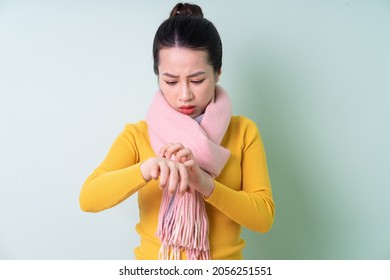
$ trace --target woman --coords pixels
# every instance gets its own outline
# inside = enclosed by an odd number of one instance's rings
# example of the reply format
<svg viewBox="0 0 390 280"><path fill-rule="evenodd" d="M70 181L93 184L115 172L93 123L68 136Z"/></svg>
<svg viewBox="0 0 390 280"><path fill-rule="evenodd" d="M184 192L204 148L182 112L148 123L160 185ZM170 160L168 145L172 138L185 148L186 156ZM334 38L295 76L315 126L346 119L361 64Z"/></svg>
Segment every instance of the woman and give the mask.
<svg viewBox="0 0 390 280"><path fill-rule="evenodd" d="M240 238L241 226L260 232L266 232L272 227L274 216L274 206L263 146L258 130L254 122L242 116L232 116L229 96L217 83L221 74L222 58L222 44L218 33L213 24L204 18L200 7L192 4L177 4L173 9L169 18L161 24L156 33L153 46L154 70L157 75L160 89L155 95L145 120L134 124L128 124L113 144L105 159L86 180L80 193L80 205L83 211L96 212L111 208L138 191L140 221L135 228L140 236L140 246L134 250L137 259L242 259L245 242Z"/></svg>

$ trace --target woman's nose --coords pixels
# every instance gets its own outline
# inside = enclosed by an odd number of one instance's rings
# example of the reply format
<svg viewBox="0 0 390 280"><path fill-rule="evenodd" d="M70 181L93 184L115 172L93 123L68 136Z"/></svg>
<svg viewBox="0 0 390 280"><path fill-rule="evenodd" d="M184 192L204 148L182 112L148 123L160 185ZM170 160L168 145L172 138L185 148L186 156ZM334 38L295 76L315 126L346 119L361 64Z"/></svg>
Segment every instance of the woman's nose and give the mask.
<svg viewBox="0 0 390 280"><path fill-rule="evenodd" d="M193 97L193 95L191 89L188 85L184 85L181 90L180 96L180 100L183 101L188 101L192 99Z"/></svg>

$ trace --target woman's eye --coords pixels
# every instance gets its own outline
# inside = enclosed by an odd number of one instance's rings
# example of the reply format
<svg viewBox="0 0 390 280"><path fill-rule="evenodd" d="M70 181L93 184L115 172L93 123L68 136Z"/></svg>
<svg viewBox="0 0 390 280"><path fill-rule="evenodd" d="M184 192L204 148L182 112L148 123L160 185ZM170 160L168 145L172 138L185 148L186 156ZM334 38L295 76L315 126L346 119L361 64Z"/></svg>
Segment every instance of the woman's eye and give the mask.
<svg viewBox="0 0 390 280"><path fill-rule="evenodd" d="M201 80L196 80L190 81L194 84L200 84L205 80L203 79Z"/></svg>
<svg viewBox="0 0 390 280"><path fill-rule="evenodd" d="M172 86L177 84L177 82L175 81L166 81L166 84Z"/></svg>

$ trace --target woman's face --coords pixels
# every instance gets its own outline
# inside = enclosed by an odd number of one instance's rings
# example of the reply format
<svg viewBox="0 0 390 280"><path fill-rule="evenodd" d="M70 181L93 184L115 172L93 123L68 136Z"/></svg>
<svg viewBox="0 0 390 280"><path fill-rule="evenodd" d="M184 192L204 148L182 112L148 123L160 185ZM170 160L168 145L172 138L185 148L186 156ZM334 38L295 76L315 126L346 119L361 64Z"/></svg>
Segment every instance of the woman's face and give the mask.
<svg viewBox="0 0 390 280"><path fill-rule="evenodd" d="M202 114L208 104L214 96L216 84L221 73L215 73L213 68L207 61L207 53L203 51L194 50L186 48L172 47L161 49L159 53L159 67L158 65L159 74L158 78L160 88L170 106L176 110L193 118Z"/></svg>

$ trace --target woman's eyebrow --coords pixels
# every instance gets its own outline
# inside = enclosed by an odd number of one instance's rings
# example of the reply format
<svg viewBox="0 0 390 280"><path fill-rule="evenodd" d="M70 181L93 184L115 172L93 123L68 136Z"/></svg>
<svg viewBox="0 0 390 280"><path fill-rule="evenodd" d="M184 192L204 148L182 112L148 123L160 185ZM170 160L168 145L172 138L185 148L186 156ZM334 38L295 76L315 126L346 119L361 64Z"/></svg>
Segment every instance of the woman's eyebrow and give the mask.
<svg viewBox="0 0 390 280"><path fill-rule="evenodd" d="M203 71L199 71L197 72L196 72L188 76L189 77L191 78L196 77L207 73Z"/></svg>
<svg viewBox="0 0 390 280"><path fill-rule="evenodd" d="M199 71L197 72L196 72L187 76L190 78L196 77L207 73L204 71ZM169 73L165 72L167 73L163 73L162 75L172 78L179 78L179 76Z"/></svg>

